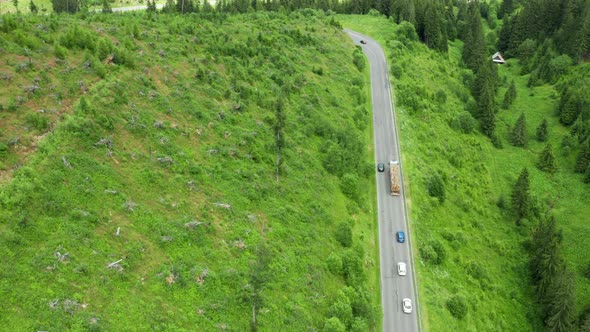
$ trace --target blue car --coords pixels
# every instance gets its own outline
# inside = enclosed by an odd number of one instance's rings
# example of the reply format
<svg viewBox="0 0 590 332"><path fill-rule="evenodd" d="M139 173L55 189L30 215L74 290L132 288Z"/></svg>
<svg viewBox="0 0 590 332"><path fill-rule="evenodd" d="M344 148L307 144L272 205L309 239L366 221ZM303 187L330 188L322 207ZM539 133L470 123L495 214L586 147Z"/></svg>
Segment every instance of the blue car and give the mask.
<svg viewBox="0 0 590 332"><path fill-rule="evenodd" d="M405 241L405 235L403 231L398 231L396 235L397 235L397 241L400 243L404 243Z"/></svg>

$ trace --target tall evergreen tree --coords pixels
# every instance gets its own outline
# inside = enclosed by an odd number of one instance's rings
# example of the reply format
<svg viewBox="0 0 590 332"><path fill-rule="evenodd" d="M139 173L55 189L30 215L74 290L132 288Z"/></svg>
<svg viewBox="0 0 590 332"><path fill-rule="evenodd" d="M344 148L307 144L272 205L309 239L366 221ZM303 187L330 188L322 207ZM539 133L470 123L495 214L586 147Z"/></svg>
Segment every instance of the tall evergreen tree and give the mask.
<svg viewBox="0 0 590 332"><path fill-rule="evenodd" d="M583 182L588 184L589 182L590 184L590 167L588 167L585 174L583 181Z"/></svg>
<svg viewBox="0 0 590 332"><path fill-rule="evenodd" d="M79 11L80 9L80 1L78 0L51 0L52 5L54 12L59 13L65 12L66 13L75 13Z"/></svg>
<svg viewBox="0 0 590 332"><path fill-rule="evenodd" d="M502 103L502 108L504 109L508 109L512 103L513 103L516 98L516 94L517 94L514 80L513 80L509 88L506 92Z"/></svg>
<svg viewBox="0 0 590 332"><path fill-rule="evenodd" d="M437 50L441 52L446 53L448 50L446 31L446 26L444 22L443 10L438 1L427 1L425 9L424 28L424 32L423 39L425 43L429 48Z"/></svg>
<svg viewBox="0 0 590 332"><path fill-rule="evenodd" d="M505 17L509 16L512 12L514 8L513 0L503 0L499 10L498 9L497 16L499 19L503 19Z"/></svg>
<svg viewBox="0 0 590 332"><path fill-rule="evenodd" d="M29 4L29 8L31 12L31 13L36 14L38 13L38 9L36 5L33 1L34 0L30 0Z"/></svg>
<svg viewBox="0 0 590 332"><path fill-rule="evenodd" d="M465 24L465 29L463 29L463 34L462 38L464 42L464 47L462 53L462 59L468 68L475 71L479 68L480 64L486 60L486 52L485 41L480 16L478 1L471 1L468 3L467 14L467 20Z"/></svg>
<svg viewBox="0 0 590 332"><path fill-rule="evenodd" d="M110 4L109 0L102 0L102 13L111 13L113 12Z"/></svg>
<svg viewBox="0 0 590 332"><path fill-rule="evenodd" d="M547 298L547 317L545 322L550 332L569 332L574 330L575 309L575 283L573 273L566 271L565 268L558 272L554 278L553 284L549 291Z"/></svg>
<svg viewBox="0 0 590 332"><path fill-rule="evenodd" d="M528 144L528 132L526 124L526 120L524 112L518 119L510 133L510 140L513 146L526 147Z"/></svg>
<svg viewBox="0 0 590 332"><path fill-rule="evenodd" d="M539 156L539 161L538 159L537 167L542 171L552 174L556 172L557 170L557 166L556 162L555 157L552 150L551 144L547 144L546 146Z"/></svg>
<svg viewBox="0 0 590 332"><path fill-rule="evenodd" d="M531 241L531 266L533 279L536 289L539 302L547 305L547 299L554 282L555 276L563 269L564 261L561 255L560 248L562 237L561 232L557 229L554 217L552 216L541 220L533 230Z"/></svg>
<svg viewBox="0 0 590 332"><path fill-rule="evenodd" d="M527 168L524 168L517 180L513 188L512 195L511 194L513 208L517 217L517 224L519 224L521 219L528 217L530 213L531 209L531 200L529 192L530 183L529 182L529 173Z"/></svg>
<svg viewBox="0 0 590 332"><path fill-rule="evenodd" d="M547 140L548 136L548 123L546 119L543 119L543 120L539 125L536 130L536 137L537 141L541 142L545 142Z"/></svg>
<svg viewBox="0 0 590 332"><path fill-rule="evenodd" d="M575 168L575 172L580 173L585 173L589 167L590 165L590 139L588 139L582 146L580 151L576 160Z"/></svg>

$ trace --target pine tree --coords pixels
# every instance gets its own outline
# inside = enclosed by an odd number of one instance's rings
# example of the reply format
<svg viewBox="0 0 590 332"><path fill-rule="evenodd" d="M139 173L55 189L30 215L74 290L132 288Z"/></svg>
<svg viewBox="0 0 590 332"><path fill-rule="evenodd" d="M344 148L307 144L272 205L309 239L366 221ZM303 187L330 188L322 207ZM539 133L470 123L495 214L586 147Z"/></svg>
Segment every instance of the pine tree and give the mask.
<svg viewBox="0 0 590 332"><path fill-rule="evenodd" d="M487 90L480 96L480 100L478 101L477 108L478 115L483 133L490 138L494 137L494 133L496 124L496 110L495 99L494 95L491 90Z"/></svg>
<svg viewBox="0 0 590 332"><path fill-rule="evenodd" d="M555 332L568 332L573 330L574 326L574 321L576 313L575 302L575 285L573 273L569 272L563 267L554 277L553 283L547 294L547 316L545 322L550 331Z"/></svg>
<svg viewBox="0 0 590 332"><path fill-rule="evenodd" d="M509 16L512 12L514 8L513 0L503 0L500 8L497 14L499 14L496 16L500 19L502 19Z"/></svg>
<svg viewBox="0 0 590 332"><path fill-rule="evenodd" d="M516 98L516 89L514 80L513 80L509 88L506 92L503 99L502 108L504 109L508 109L512 103L513 103Z"/></svg>
<svg viewBox="0 0 590 332"><path fill-rule="evenodd" d="M585 174L583 181L585 183L589 184L590 182L590 167L588 167Z"/></svg>
<svg viewBox="0 0 590 332"><path fill-rule="evenodd" d="M541 153L538 160L537 167L542 171L552 174L556 172L557 170L557 166L556 162L555 157L552 150L551 144L547 144L543 151Z"/></svg>
<svg viewBox="0 0 590 332"><path fill-rule="evenodd" d="M548 136L548 124L546 119L543 119L543 120L537 128L536 131L536 137L539 142L544 142L547 140Z"/></svg>
<svg viewBox="0 0 590 332"><path fill-rule="evenodd" d="M580 151L576 160L575 171L575 172L580 173L585 173L589 167L590 165L590 139L588 139L582 146Z"/></svg>
<svg viewBox="0 0 590 332"><path fill-rule="evenodd" d="M526 119L524 114L521 114L510 133L510 141L514 146L525 147L528 145L528 133L526 123Z"/></svg>
<svg viewBox="0 0 590 332"><path fill-rule="evenodd" d="M112 9L109 0L102 0L102 13L112 13Z"/></svg>
<svg viewBox="0 0 590 332"><path fill-rule="evenodd" d="M30 0L29 7L29 8L31 12L31 13L36 14L38 13L38 9L36 5L33 1L34 0Z"/></svg>
<svg viewBox="0 0 590 332"><path fill-rule="evenodd" d="M477 71L482 62L486 61L486 52L485 41L482 28L479 10L479 5L477 1L472 1L468 3L467 14L467 19L462 38L465 46L462 52L462 59L468 68L474 71Z"/></svg>
<svg viewBox="0 0 590 332"><path fill-rule="evenodd" d="M531 208L531 200L529 192L529 173L527 168L524 168L515 184L511 195L513 208L518 218L517 223L520 223L520 220L529 216Z"/></svg>

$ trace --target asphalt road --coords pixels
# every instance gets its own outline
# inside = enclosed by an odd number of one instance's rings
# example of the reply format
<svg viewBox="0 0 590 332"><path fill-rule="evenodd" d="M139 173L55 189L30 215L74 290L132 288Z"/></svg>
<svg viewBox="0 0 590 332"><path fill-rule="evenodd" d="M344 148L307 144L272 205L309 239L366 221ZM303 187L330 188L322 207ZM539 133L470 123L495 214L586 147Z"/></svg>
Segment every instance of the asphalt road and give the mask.
<svg viewBox="0 0 590 332"><path fill-rule="evenodd" d="M404 199L403 186L401 196L390 196L389 160L400 160L399 142L393 115L393 100L391 94L386 58L380 45L375 41L368 37L347 29L344 31L351 37L356 44L361 46L369 62L372 97L375 154L376 164L381 162L385 164L385 172L376 172L380 256L381 292L383 315L383 332L393 331L406 332L417 331L421 329L417 294L415 284L414 263L410 243L411 238L409 231ZM405 297L412 300L413 309L411 314L402 313L402 301ZM407 276L399 276L397 272L397 262L405 262L407 266ZM406 236L406 243L398 243L395 236L398 231L403 231ZM364 40L367 44L361 44L359 40Z"/></svg>

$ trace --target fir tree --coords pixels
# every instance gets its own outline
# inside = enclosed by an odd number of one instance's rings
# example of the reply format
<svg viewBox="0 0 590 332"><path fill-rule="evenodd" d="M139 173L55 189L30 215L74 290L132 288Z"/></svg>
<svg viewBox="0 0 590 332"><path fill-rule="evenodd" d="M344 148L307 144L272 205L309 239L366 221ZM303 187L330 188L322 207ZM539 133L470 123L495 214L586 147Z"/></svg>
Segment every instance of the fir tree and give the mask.
<svg viewBox="0 0 590 332"><path fill-rule="evenodd" d="M589 184L590 182L590 167L588 167L586 171L585 176L583 180L583 182Z"/></svg>
<svg viewBox="0 0 590 332"><path fill-rule="evenodd" d="M500 9L498 10L497 17L500 19L502 19L509 16L512 12L514 8L513 0L503 0Z"/></svg>
<svg viewBox="0 0 590 332"><path fill-rule="evenodd" d="M478 115L483 133L490 138L494 136L496 116L495 98L491 90L487 90L480 96L480 100L478 102L477 109Z"/></svg>
<svg viewBox="0 0 590 332"><path fill-rule="evenodd" d="M462 35L465 47L463 48L462 57L463 61L469 69L476 71L482 62L486 61L486 54L485 41L482 28L479 10L479 6L477 1L470 1L468 4L466 25Z"/></svg>
<svg viewBox="0 0 590 332"><path fill-rule="evenodd" d="M536 139L540 142L544 142L547 140L548 136L548 124L546 119L543 119L543 120L537 128L536 131Z"/></svg>
<svg viewBox="0 0 590 332"><path fill-rule="evenodd" d="M513 103L516 98L516 89L514 80L513 80L509 88L506 92L503 99L502 108L504 109L508 109L512 103Z"/></svg>
<svg viewBox="0 0 590 332"><path fill-rule="evenodd" d="M580 151L576 160L575 171L575 172L580 173L585 173L589 167L590 163L590 139L588 139L582 146Z"/></svg>
<svg viewBox="0 0 590 332"><path fill-rule="evenodd" d="M557 166L556 162L555 157L552 150L551 144L547 144L543 151L541 153L538 160L537 167L542 171L552 174L556 172L557 170Z"/></svg>
<svg viewBox="0 0 590 332"><path fill-rule="evenodd" d="M520 223L520 220L529 216L531 208L531 200L529 192L529 173L527 168L524 168L520 175L515 184L511 195L513 208L518 218L517 223Z"/></svg>
<svg viewBox="0 0 590 332"><path fill-rule="evenodd" d="M561 332L566 332L574 330L575 309L575 286L573 274L563 268L554 276L552 286L549 290L546 300L547 302L547 315L545 322L550 331Z"/></svg>
<svg viewBox="0 0 590 332"><path fill-rule="evenodd" d="M31 12L31 13L36 14L38 13L38 9L34 2L31 0L29 4L29 8Z"/></svg>
<svg viewBox="0 0 590 332"><path fill-rule="evenodd" d="M102 0L102 13L112 13L112 9L109 0Z"/></svg>
<svg viewBox="0 0 590 332"><path fill-rule="evenodd" d="M521 114L510 133L510 141L514 146L525 147L528 145L528 133L526 123L526 119L524 114Z"/></svg>

